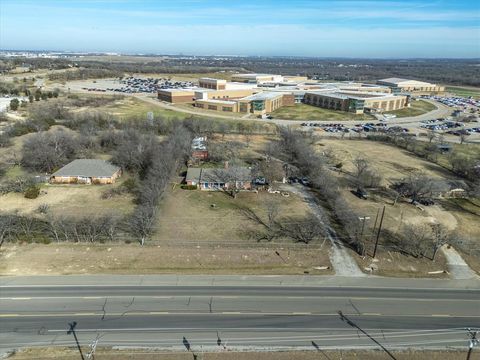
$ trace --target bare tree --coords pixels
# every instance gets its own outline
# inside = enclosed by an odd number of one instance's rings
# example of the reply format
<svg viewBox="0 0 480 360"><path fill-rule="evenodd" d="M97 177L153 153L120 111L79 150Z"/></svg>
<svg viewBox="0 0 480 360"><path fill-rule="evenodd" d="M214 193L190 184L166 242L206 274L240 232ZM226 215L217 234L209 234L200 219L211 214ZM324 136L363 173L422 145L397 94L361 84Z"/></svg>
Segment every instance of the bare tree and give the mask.
<svg viewBox="0 0 480 360"><path fill-rule="evenodd" d="M295 242L299 242L307 244L325 234L325 229L323 225L315 215L309 214L304 218L290 217L282 220L280 227L282 235L292 238Z"/></svg>
<svg viewBox="0 0 480 360"><path fill-rule="evenodd" d="M427 138L429 141L429 143L433 143L431 142L437 138L437 133L433 130L429 129L428 131L427 129Z"/></svg>
<svg viewBox="0 0 480 360"><path fill-rule="evenodd" d="M432 235L431 230L429 226L424 224L417 225L409 224L404 224L402 234L401 244L402 250L411 255L417 258L424 256L430 239Z"/></svg>
<svg viewBox="0 0 480 360"><path fill-rule="evenodd" d="M271 241L280 236L278 223L279 207L279 202L274 200L270 200L265 203L266 219L258 215L256 212L249 208L242 208L242 212L245 217L250 220L259 225L263 228L263 231L255 231L255 236L257 237L257 241L263 241L261 240Z"/></svg>
<svg viewBox="0 0 480 360"><path fill-rule="evenodd" d="M0 215L0 248L6 240L11 238L16 232L16 217L12 215Z"/></svg>
<svg viewBox="0 0 480 360"><path fill-rule="evenodd" d="M156 207L152 206L147 206L143 205L136 208L133 214L130 218L128 223L130 231L131 232L136 235L140 238L140 244L143 246L148 238L153 232L157 214Z"/></svg>
<svg viewBox="0 0 480 360"><path fill-rule="evenodd" d="M275 182L282 181L286 175L285 173L284 166L280 161L272 159L268 155L266 159L257 163L254 169L255 176L265 178L266 182L269 186L274 187Z"/></svg>
<svg viewBox="0 0 480 360"><path fill-rule="evenodd" d="M403 179L399 182L393 184L393 188L403 197L410 197L412 204L423 198L431 197L437 185L436 181L433 178L429 177L423 172L418 171L416 172L412 172L408 177Z"/></svg>
<svg viewBox="0 0 480 360"><path fill-rule="evenodd" d="M361 188L368 187L374 187L379 185L381 181L381 176L376 170L371 167L370 163L367 159L360 157L354 158L353 165L355 166L355 170L354 174L356 186Z"/></svg>
<svg viewBox="0 0 480 360"><path fill-rule="evenodd" d="M433 261L438 251L441 247L449 242L451 235L451 234L447 227L441 224L433 224L432 226L431 224L432 240L432 245L433 251L431 259Z"/></svg>
<svg viewBox="0 0 480 360"><path fill-rule="evenodd" d="M71 160L75 157L76 153L79 149L79 145L75 137L63 131L57 131L53 132L44 132L31 135L25 142L23 146L22 164L26 167L36 170L49 172Z"/></svg>

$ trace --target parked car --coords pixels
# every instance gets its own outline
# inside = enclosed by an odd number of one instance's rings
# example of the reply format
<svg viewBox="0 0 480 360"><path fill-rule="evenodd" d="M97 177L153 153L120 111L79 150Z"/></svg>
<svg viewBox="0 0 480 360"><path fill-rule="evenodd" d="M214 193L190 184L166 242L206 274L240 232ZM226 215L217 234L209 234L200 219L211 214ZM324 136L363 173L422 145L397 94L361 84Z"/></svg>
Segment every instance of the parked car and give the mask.
<svg viewBox="0 0 480 360"><path fill-rule="evenodd" d="M427 206L434 205L434 201L431 199L420 199L418 202L423 205Z"/></svg>
<svg viewBox="0 0 480 360"><path fill-rule="evenodd" d="M364 200L368 199L368 194L364 189L358 188L354 191L352 191L354 195L355 195L361 199L365 199Z"/></svg>

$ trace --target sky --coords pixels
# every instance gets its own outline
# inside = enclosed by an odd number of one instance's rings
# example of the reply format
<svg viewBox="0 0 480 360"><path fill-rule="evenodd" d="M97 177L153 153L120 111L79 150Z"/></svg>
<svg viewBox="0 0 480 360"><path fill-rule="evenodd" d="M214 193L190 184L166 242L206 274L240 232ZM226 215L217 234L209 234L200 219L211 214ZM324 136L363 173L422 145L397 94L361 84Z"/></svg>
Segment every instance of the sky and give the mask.
<svg viewBox="0 0 480 360"><path fill-rule="evenodd" d="M35 50L62 50L66 51L206 55L343 57L366 58L480 58L480 1L476 0L304 0L135 0L0 0L0 49Z"/></svg>

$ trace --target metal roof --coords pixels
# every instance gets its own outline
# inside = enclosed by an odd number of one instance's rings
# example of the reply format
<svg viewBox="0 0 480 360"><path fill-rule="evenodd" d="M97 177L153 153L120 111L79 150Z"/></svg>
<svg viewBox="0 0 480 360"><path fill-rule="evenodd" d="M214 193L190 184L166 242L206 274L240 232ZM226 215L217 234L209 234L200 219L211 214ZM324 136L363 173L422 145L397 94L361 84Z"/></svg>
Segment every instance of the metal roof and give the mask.
<svg viewBox="0 0 480 360"><path fill-rule="evenodd" d="M249 100L253 101L258 100L262 100L273 99L282 96L282 94L270 92L261 92L263 93L259 93L242 98L241 100Z"/></svg>
<svg viewBox="0 0 480 360"><path fill-rule="evenodd" d="M52 176L67 177L73 177L77 176L86 177L111 177L121 168L114 165L109 162L104 160L94 159L76 159L63 167L56 172L52 174Z"/></svg>
<svg viewBox="0 0 480 360"><path fill-rule="evenodd" d="M380 82L384 82L396 84L407 81L411 81L412 80L402 78L398 78L392 77L394 78L388 78L379 80Z"/></svg>

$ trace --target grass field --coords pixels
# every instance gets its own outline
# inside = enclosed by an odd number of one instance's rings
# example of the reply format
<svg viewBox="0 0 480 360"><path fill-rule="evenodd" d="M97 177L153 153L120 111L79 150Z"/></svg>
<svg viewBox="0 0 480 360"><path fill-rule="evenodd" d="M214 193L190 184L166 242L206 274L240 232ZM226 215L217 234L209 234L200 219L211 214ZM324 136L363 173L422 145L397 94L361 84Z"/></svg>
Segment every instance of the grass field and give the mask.
<svg viewBox="0 0 480 360"><path fill-rule="evenodd" d="M372 116L365 114L358 115L351 113L326 109L306 104L296 104L295 106L289 107L283 107L271 113L274 119L297 120L301 121L316 120L333 121L356 120L370 120L374 119Z"/></svg>
<svg viewBox="0 0 480 360"><path fill-rule="evenodd" d="M388 358L385 352L378 350L347 350L337 351L320 349L320 351L305 351L253 352L236 352L232 351L204 352L196 353L199 360L316 360L320 359L333 360L383 360ZM135 359L140 360L192 360L192 353L188 352L172 352L149 349L130 349L116 350L105 348L99 346L95 354L95 359L102 360L131 360ZM66 360L75 360L79 358L78 350L74 348L65 348L58 347L54 348L36 348L21 350L8 358L14 360L25 360L29 359L44 360L58 358ZM458 351L452 350L438 351L414 350L396 351L390 350L397 360L422 360L426 359L435 360L461 360L465 359L466 350ZM89 348L85 348L84 353L88 352Z"/></svg>
<svg viewBox="0 0 480 360"><path fill-rule="evenodd" d="M74 216L93 216L107 214L125 215L132 211L134 206L132 195L121 195L108 199L101 199L102 193L113 186L118 188L124 179L120 178L115 185L98 186L94 185L42 185L40 195L35 199L26 199L22 193L9 193L4 195L0 195L1 209L2 212L17 212L20 214L34 214L40 205L48 205L51 212L56 215Z"/></svg>
<svg viewBox="0 0 480 360"><path fill-rule="evenodd" d="M456 236L474 239L478 239L480 235L478 224L480 220L476 203L467 202L460 200L446 200L438 201L432 206L425 206L423 211L405 201L400 201L393 205L393 199L381 191L369 190L370 198L365 201L351 194L353 166L352 162L358 155L368 159L372 167L383 176L382 185L387 187L392 183L407 176L414 171L422 171L430 177L438 179L458 179L454 174L437 165L420 158L406 151L390 145L362 140L341 141L332 139L323 139L319 144L319 151L323 151L327 148L331 148L339 161L343 163L342 172L337 173L338 182L342 185L343 196L357 213L370 217L365 228L366 239L373 238L371 232L378 210L386 206L385 218L383 224L383 228L395 233L402 231L401 223L406 223L414 226L422 224L441 223L451 230ZM425 271L445 270L445 264L439 256L434 264L428 260L425 262L403 256L397 259L386 253L378 264L383 274L391 276L395 273L407 276L425 276ZM364 261L360 260L362 267L368 266Z"/></svg>
<svg viewBox="0 0 480 360"><path fill-rule="evenodd" d="M387 112L385 113L395 115L398 117L409 117L418 116L426 113L436 109L436 107L432 104L426 101L422 100L413 100L410 107L398 110Z"/></svg>
<svg viewBox="0 0 480 360"><path fill-rule="evenodd" d="M450 87L446 87L446 92L448 92L454 95L462 97L470 97L470 96L475 98L478 99L480 98L480 88L466 88L462 87L448 86Z"/></svg>
<svg viewBox="0 0 480 360"><path fill-rule="evenodd" d="M192 115L189 114L163 108L136 98L132 96L125 96L125 97L110 104L96 109L100 111L105 111L121 118L132 118L147 119L147 112L152 112L156 116L160 116L171 119L184 119Z"/></svg>
<svg viewBox="0 0 480 360"><path fill-rule="evenodd" d="M328 248L320 252L317 247L314 251L307 247L284 249L280 246L269 244L253 247L227 247L207 245L201 243L197 246L161 245L152 245L148 242L144 247L136 243L126 244L120 238L118 243L104 244L69 243L33 244L4 244L0 249L0 275L62 275L85 274L225 274L302 274L306 271L313 275L331 275L332 270L319 270L314 267L329 266Z"/></svg>
<svg viewBox="0 0 480 360"><path fill-rule="evenodd" d="M264 203L271 200L279 200L280 218L284 215L301 217L307 213L308 207L301 199L293 195L286 198L278 194L270 194L265 191L257 194L252 192L240 192L235 199L223 192L213 192L196 190L190 191L177 187L169 192L162 203L159 213L158 230L153 239L159 244L166 243L172 244L186 242L194 242L212 244L238 244L242 245L255 244L256 240L251 234L260 231L259 226L248 219L243 215L241 208L246 207L252 209L261 215L265 212ZM290 245L292 240L286 240Z"/></svg>

